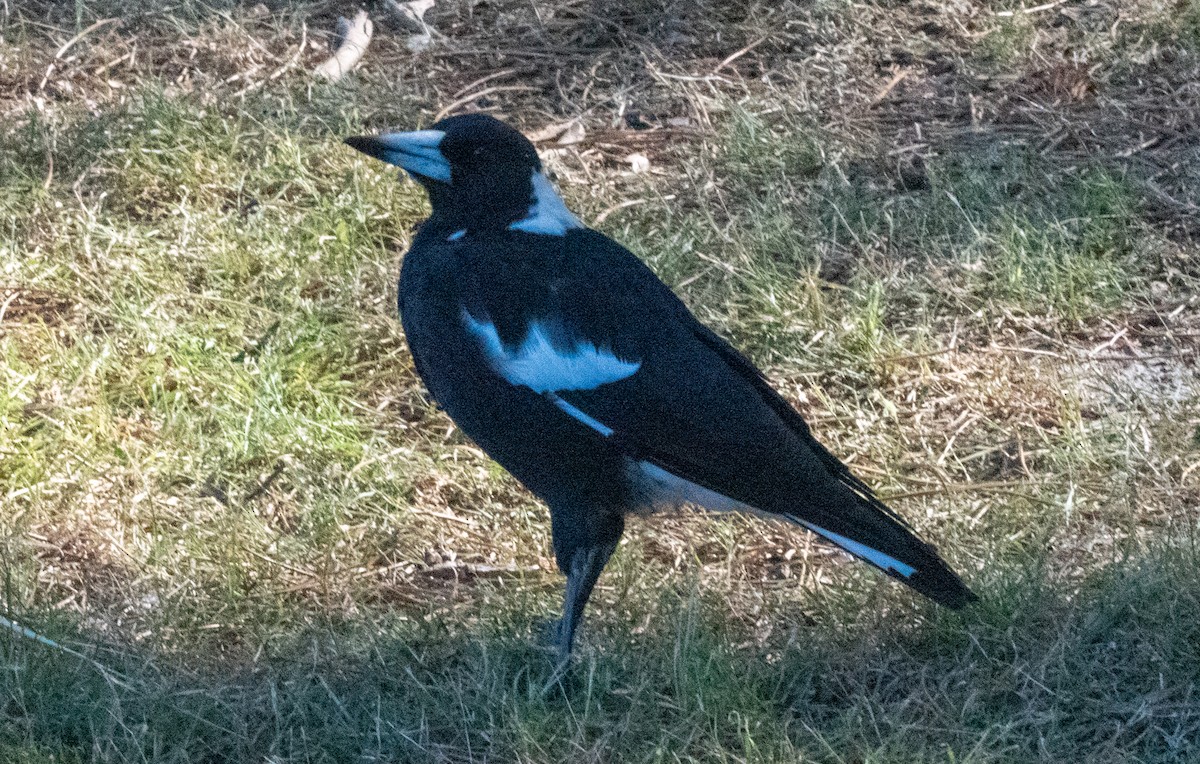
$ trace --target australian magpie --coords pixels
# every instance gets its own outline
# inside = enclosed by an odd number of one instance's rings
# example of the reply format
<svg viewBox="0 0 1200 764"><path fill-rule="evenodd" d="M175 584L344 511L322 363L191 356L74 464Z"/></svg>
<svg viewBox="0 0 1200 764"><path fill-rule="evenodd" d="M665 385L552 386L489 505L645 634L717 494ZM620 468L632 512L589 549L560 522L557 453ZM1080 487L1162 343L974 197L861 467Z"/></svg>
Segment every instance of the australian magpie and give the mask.
<svg viewBox="0 0 1200 764"><path fill-rule="evenodd" d="M616 242L580 223L556 193L532 144L516 130L490 116L475 114L449 117L424 130L345 139L353 148L405 170L426 189L433 210L402 261L398 307L417 371L432 396L466 434L550 507L555 560L567 577L564 613L557 630L557 645L565 660L592 589L623 533L625 514L688 503L714 510L740 510L790 521L824 538L945 606L959 608L976 598L933 549L813 437L807 424L747 358L703 324L643 262Z"/></svg>

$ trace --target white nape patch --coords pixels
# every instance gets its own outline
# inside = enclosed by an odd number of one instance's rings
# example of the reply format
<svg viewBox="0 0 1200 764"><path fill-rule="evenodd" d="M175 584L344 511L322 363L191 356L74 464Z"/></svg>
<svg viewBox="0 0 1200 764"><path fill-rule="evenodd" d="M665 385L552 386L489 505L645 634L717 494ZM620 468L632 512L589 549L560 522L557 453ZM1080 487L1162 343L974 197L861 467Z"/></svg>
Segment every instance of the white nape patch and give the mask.
<svg viewBox="0 0 1200 764"><path fill-rule="evenodd" d="M454 242L459 240L466 236L467 232L466 228L459 230L452 233L447 237L446 241L450 242Z"/></svg>
<svg viewBox="0 0 1200 764"><path fill-rule="evenodd" d="M556 348L550 339L548 329L540 322L531 323L524 341L515 349L504 348L494 324L480 322L464 309L463 320L469 331L479 339L492 366L501 376L514 385L525 386L538 393L548 393L572 390L588 390L626 378L637 372L641 365L641 361L624 361L611 352L586 341L577 341L568 349Z"/></svg>
<svg viewBox="0 0 1200 764"><path fill-rule="evenodd" d="M849 552L866 560L884 570L893 571L906 578L911 577L916 569L864 544L824 529L811 523L789 515L790 519L834 543Z"/></svg>
<svg viewBox="0 0 1200 764"><path fill-rule="evenodd" d="M531 233L547 235L562 236L570 229L584 228L583 224L572 214L555 190L552 184L543 173L534 171L532 175L533 199L526 217L509 225L509 230L519 230Z"/></svg>

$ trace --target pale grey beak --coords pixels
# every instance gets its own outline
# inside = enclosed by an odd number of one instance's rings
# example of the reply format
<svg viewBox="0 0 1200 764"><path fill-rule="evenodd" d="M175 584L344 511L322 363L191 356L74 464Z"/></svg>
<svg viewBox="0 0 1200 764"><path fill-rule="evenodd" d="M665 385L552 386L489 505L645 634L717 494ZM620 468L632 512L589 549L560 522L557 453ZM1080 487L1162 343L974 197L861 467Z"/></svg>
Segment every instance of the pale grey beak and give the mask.
<svg viewBox="0 0 1200 764"><path fill-rule="evenodd" d="M439 130L422 130L371 136L355 136L344 139L347 144L368 155L402 168L411 174L447 183L451 182L451 166L438 148L446 134Z"/></svg>

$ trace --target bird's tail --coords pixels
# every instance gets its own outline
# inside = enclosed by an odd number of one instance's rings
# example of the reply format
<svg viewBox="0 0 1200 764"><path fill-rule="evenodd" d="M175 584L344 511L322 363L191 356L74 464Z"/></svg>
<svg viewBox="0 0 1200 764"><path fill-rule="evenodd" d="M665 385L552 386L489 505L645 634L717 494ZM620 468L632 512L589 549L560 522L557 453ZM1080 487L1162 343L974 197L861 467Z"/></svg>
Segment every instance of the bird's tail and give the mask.
<svg viewBox="0 0 1200 764"><path fill-rule="evenodd" d="M864 482L813 437L807 424L795 409L773 389L759 370L721 338L697 322L694 326L696 337L724 359L728 366L757 390L762 399L798 439L800 448L793 452L792 467L797 470L792 475L773 482L774 488L742 500L753 509L780 515L820 535L879 568L942 605L956 610L978 599L940 557L932 546L922 541L901 517L880 500Z"/></svg>
<svg viewBox="0 0 1200 764"><path fill-rule="evenodd" d="M874 566L940 604L958 610L978 598L939 555L934 547L920 539L897 515L872 494L863 495L852 490L854 506L851 510L842 505L836 512L810 518L788 513L782 514L785 518L815 533Z"/></svg>

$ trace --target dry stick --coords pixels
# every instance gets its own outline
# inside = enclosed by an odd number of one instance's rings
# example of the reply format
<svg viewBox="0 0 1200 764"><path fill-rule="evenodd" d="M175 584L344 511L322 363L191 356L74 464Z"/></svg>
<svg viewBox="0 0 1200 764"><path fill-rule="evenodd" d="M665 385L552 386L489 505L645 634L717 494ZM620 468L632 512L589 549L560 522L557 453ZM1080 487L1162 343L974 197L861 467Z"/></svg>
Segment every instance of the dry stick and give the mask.
<svg viewBox="0 0 1200 764"><path fill-rule="evenodd" d="M610 215L619 210L630 207L646 203L648 199L639 198L625 201L612 206L600 213L592 222L592 226L597 226L603 223Z"/></svg>
<svg viewBox="0 0 1200 764"><path fill-rule="evenodd" d="M52 147L49 138L45 144L45 153L47 165L47 175L43 184L43 189L48 192L54 179L54 163Z"/></svg>
<svg viewBox="0 0 1200 764"><path fill-rule="evenodd" d="M43 91L54 69L55 62L61 59L68 50L87 36L96 30L106 25L116 22L120 22L120 18L109 18L97 21L70 39L59 48L47 69L45 74L41 82L38 87L39 92Z"/></svg>
<svg viewBox="0 0 1200 764"><path fill-rule="evenodd" d="M892 91L896 86L911 74L911 69L905 68L897 71L893 76L870 101L868 105L873 107L883 101Z"/></svg>
<svg viewBox="0 0 1200 764"><path fill-rule="evenodd" d="M544 572L539 565L523 566L498 566L470 563L465 563L455 562L440 563L426 568L416 570L416 574L438 577L448 574L457 580L461 579L460 574L477 578L494 577L500 577L508 575L523 575Z"/></svg>
<svg viewBox="0 0 1200 764"><path fill-rule="evenodd" d="M103 76L112 68L127 60L132 60L136 52L136 47L128 52L94 70L93 75L97 77Z"/></svg>
<svg viewBox="0 0 1200 764"><path fill-rule="evenodd" d="M951 347L931 351L913 354L905 354L886 357L880 360L883 363L897 363L934 357L950 353L955 352L957 348Z"/></svg>
<svg viewBox="0 0 1200 764"><path fill-rule="evenodd" d="M360 9L351 21L344 37L334 54L314 70L314 74L331 82L337 81L355 66L364 55L373 35L373 25L366 11Z"/></svg>
<svg viewBox="0 0 1200 764"><path fill-rule="evenodd" d="M1052 9L1063 4L1068 0L1053 0L1053 1L1029 8L1023 8L1019 10L998 11L994 15L998 17L1012 17L1019 13L1029 14Z"/></svg>
<svg viewBox="0 0 1200 764"><path fill-rule="evenodd" d="M513 85L509 86L493 86L467 95L457 99L440 110L435 116L434 121L439 121L455 109L476 99L492 93L507 91L528 91L537 90L534 87L525 85Z"/></svg>
<svg viewBox="0 0 1200 764"><path fill-rule="evenodd" d="M954 493L960 493L981 492L1006 495L1029 500L1048 505L1056 505L1054 501L1018 491L1008 490L1012 487L1025 487L1040 488L1044 486L1031 485L1027 482L1017 481L988 481L988 482L957 484L948 484L929 489L898 493L885 496L884 500L888 502Z"/></svg>
<svg viewBox="0 0 1200 764"><path fill-rule="evenodd" d="M299 63L307 44L307 23L302 21L302 31L300 43L295 53L277 69L265 78L251 81L236 93L234 97L241 96L266 84L282 76Z"/></svg>
<svg viewBox="0 0 1200 764"><path fill-rule="evenodd" d="M306 22L302 22L301 39L299 45L295 54L277 70L267 77L268 80L274 80L281 76L296 65L300 60L307 45L307 26Z"/></svg>
<svg viewBox="0 0 1200 764"><path fill-rule="evenodd" d="M517 71L512 68L508 68L485 76L477 79L452 94L450 98L457 98L461 96L475 88L493 80L510 75Z"/></svg>
<svg viewBox="0 0 1200 764"><path fill-rule="evenodd" d="M5 316L9 307L22 293L21 289L17 288L17 289L12 290L3 303L0 303L0 324L2 324Z"/></svg>
<svg viewBox="0 0 1200 764"><path fill-rule="evenodd" d="M729 55L716 66L710 74L710 76L719 74L723 69L731 64L739 58L748 53L769 39L772 36L768 34L749 44Z"/></svg>

